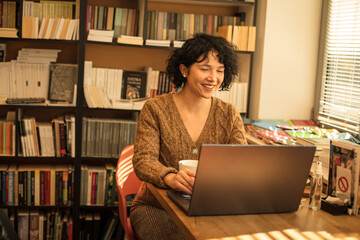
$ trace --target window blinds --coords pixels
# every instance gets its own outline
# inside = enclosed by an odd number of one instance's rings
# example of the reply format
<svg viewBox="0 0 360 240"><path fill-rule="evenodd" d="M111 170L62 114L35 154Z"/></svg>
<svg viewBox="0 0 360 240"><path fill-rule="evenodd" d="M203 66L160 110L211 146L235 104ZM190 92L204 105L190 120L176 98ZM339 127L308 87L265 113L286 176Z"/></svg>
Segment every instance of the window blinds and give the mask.
<svg viewBox="0 0 360 240"><path fill-rule="evenodd" d="M318 119L322 124L358 134L359 134L360 110L360 0L330 0L329 5L325 43L324 60L320 98Z"/></svg>

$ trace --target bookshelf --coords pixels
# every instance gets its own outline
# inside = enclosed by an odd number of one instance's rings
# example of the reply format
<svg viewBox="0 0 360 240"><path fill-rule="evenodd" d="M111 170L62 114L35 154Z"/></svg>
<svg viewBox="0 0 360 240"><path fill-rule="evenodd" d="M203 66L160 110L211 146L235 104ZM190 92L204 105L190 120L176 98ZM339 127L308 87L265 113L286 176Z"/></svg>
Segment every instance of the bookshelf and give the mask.
<svg viewBox="0 0 360 240"><path fill-rule="evenodd" d="M83 154L84 146L83 119L105 119L104 122L113 119L121 119L136 122L139 110L89 108L86 102L83 89L84 84L85 62L91 61L93 67L100 68L119 69L131 71L144 71L144 67L149 67L161 71L165 71L167 58L174 48L142 45L117 44L115 40L110 43L87 41L88 6L98 6L118 8L136 9L144 12L143 32L138 34L147 40L147 14L155 11L182 14L225 16L233 16L239 12L245 12L246 17L244 21L246 26L255 26L256 3L252 2L223 0L184 0L180 1L150 0L133 1L129 0L113 0L107 1L93 0L83 1L67 1L74 3L74 18L79 20L79 38L72 40L22 38L22 10L25 6L25 1L12 1L18 4L18 19L16 27L19 31L19 38L0 38L0 43L6 43L6 61L16 60L20 48L60 49L57 63L78 64L76 96L76 104L49 104L9 105L0 101L0 120L4 120L9 112L15 112L15 142L14 146L15 150L13 155L0 155L1 162L8 165L30 165L35 169L44 167L55 168L60 165L71 166L73 178L68 184L73 184L72 192L73 196L72 204L66 206L61 204L33 206L5 206L0 202L0 209L7 210L15 222L17 222L17 214L23 215L23 211L35 210L43 214L40 219L48 217L60 217L55 213L66 212L66 216L61 218L69 224L72 218L72 224L73 239L80 239L89 233L83 226L89 226L89 219L98 220L99 213L103 217L117 211L117 204L109 205L84 204L82 195L81 186L84 180L82 173L84 166L99 168L103 171L105 165L111 165L116 166L117 158L113 156L94 156ZM20 123L19 116L35 117L37 123L50 123L55 117L73 115L75 123L75 138L73 142L75 146L75 151L72 156L51 157L35 156L24 157L21 148ZM253 51L237 51L240 65L240 81L248 84L248 92L250 92L251 84L251 72L253 57ZM249 105L249 98L247 94L247 105ZM94 134L96 140L100 135ZM241 113L246 115L246 109ZM34 1L38 3L42 1Z"/></svg>

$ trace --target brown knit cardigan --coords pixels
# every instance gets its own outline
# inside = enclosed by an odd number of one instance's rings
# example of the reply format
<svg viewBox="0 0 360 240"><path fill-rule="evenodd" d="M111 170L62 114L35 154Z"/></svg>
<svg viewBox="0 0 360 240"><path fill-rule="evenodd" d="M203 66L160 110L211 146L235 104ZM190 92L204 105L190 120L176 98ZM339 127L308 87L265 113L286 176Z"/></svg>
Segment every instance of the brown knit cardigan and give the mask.
<svg viewBox="0 0 360 240"><path fill-rule="evenodd" d="M135 140L135 150L133 159L133 163L136 175L145 182L139 190L138 197L152 205L159 206L159 205L146 186L147 182L161 188L168 188L162 179L167 173L176 173L178 170L178 161L182 159L198 159L200 146L203 144L247 144L244 127L241 117L235 107L216 98L212 98L212 104L209 115L201 134L196 142L193 142L182 120L173 98L173 94L166 94L148 100L141 111L138 121L138 125Z"/></svg>

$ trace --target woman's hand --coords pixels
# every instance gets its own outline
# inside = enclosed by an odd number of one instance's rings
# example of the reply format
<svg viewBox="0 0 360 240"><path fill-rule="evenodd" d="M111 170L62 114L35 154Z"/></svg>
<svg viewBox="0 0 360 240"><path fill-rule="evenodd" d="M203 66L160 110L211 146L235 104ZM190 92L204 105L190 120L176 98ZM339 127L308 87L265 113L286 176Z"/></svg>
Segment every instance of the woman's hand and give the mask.
<svg viewBox="0 0 360 240"><path fill-rule="evenodd" d="M169 186L171 188L175 190L184 192L187 194L192 194L192 191L195 179L195 172L192 171L188 169L184 169L186 170L179 171L176 175L175 173L170 173L166 175L165 174L164 180L165 184Z"/></svg>

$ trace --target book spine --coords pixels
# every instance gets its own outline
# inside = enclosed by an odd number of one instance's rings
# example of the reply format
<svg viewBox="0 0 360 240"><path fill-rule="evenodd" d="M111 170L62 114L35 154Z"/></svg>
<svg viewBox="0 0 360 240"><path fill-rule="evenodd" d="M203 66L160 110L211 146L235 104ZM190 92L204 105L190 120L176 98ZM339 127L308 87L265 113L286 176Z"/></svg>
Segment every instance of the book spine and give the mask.
<svg viewBox="0 0 360 240"><path fill-rule="evenodd" d="M92 172L91 183L92 181L91 190L91 205L94 205L95 204L96 188L96 172L94 171Z"/></svg>
<svg viewBox="0 0 360 240"><path fill-rule="evenodd" d="M69 175L68 171L63 171L62 182L62 195L63 205L68 205L68 185Z"/></svg>
<svg viewBox="0 0 360 240"><path fill-rule="evenodd" d="M40 205L45 205L45 171L40 171Z"/></svg>
<svg viewBox="0 0 360 240"><path fill-rule="evenodd" d="M67 155L67 150L66 133L66 127L64 122L60 122L62 123L59 123L60 133L60 153L62 157Z"/></svg>

